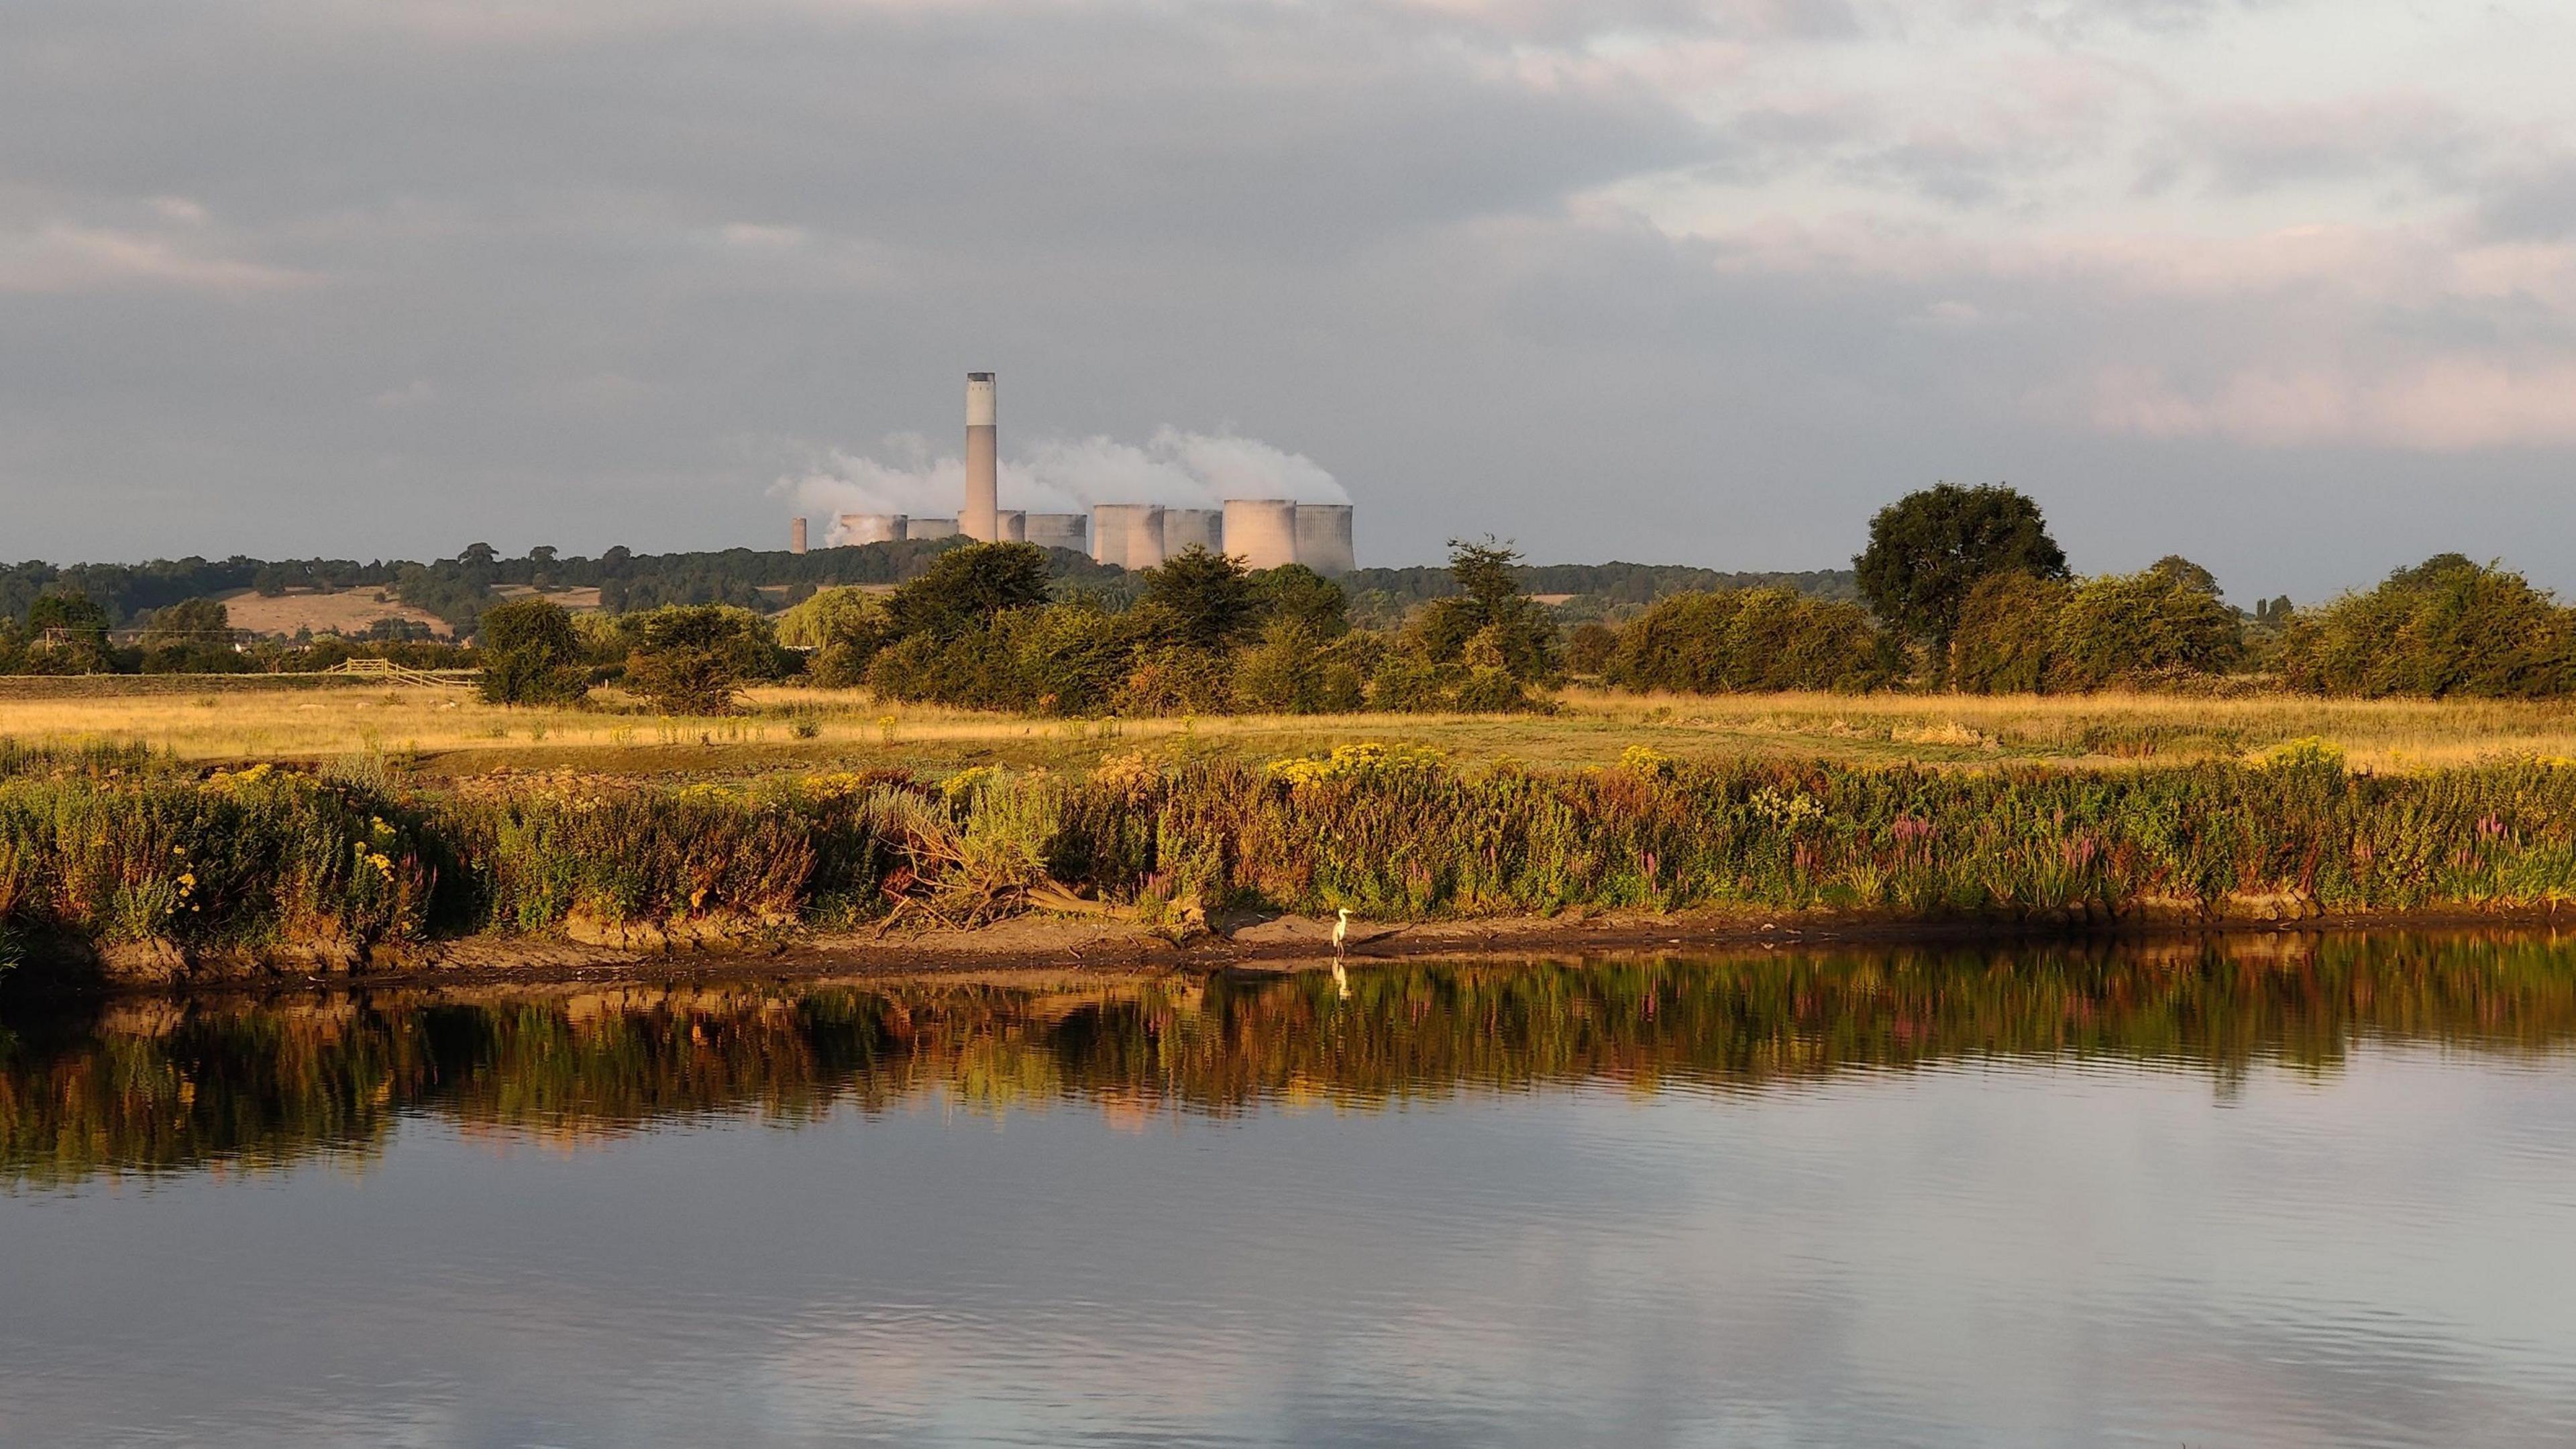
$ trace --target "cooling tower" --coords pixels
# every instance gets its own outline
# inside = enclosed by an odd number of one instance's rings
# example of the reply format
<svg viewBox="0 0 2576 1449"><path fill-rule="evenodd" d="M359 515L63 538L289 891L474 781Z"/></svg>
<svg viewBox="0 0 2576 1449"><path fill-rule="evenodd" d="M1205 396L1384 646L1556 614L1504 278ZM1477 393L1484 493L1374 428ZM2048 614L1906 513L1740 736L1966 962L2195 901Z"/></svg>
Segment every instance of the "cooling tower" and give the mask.
<svg viewBox="0 0 2576 1449"><path fill-rule="evenodd" d="M1025 515L1024 541L1044 547L1068 549L1083 552L1089 552L1089 521L1085 515L1058 513L1030 513Z"/></svg>
<svg viewBox="0 0 2576 1449"><path fill-rule="evenodd" d="M854 546L898 540L906 536L907 519L902 515L863 513L845 513L837 516L841 546Z"/></svg>
<svg viewBox="0 0 2576 1449"><path fill-rule="evenodd" d="M933 540L958 536L961 530L955 518L911 518L906 521L901 537L913 541Z"/></svg>
<svg viewBox="0 0 2576 1449"><path fill-rule="evenodd" d="M1093 510L1094 557L1097 561L1133 570L1159 567L1164 560L1163 529L1165 510L1157 504L1097 504Z"/></svg>
<svg viewBox="0 0 2576 1449"><path fill-rule="evenodd" d="M1193 545L1201 546L1213 553L1222 552L1223 514L1217 509L1169 508L1165 511L1163 525L1163 546L1166 557L1175 556Z"/></svg>
<svg viewBox="0 0 2576 1449"><path fill-rule="evenodd" d="M1356 566L1353 545L1353 507L1347 504L1297 504L1294 515L1296 561L1327 577L1347 573Z"/></svg>
<svg viewBox="0 0 2576 1449"><path fill-rule="evenodd" d="M1027 513L1020 510L999 510L996 515L996 541L1025 541Z"/></svg>
<svg viewBox="0 0 2576 1449"><path fill-rule="evenodd" d="M1297 562L1297 505L1289 500L1263 500L1231 499L1224 502L1223 535L1228 552L1242 559L1247 569L1259 571Z"/></svg>
<svg viewBox="0 0 2576 1449"><path fill-rule="evenodd" d="M964 497L957 530L979 541L992 542L999 538L997 523L997 419L994 374L987 372L968 373Z"/></svg>
<svg viewBox="0 0 2576 1449"><path fill-rule="evenodd" d="M791 520L791 528L789 548L790 554L803 555L809 551L809 524L807 519L800 516Z"/></svg>

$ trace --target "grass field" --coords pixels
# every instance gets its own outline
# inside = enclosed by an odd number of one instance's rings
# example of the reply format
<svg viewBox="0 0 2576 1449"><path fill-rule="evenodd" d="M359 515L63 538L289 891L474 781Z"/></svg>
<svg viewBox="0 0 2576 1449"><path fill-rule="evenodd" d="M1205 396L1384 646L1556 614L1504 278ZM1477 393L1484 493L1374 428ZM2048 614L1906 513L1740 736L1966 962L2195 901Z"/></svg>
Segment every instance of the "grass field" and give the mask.
<svg viewBox="0 0 2576 1449"><path fill-rule="evenodd" d="M1113 755L1275 757L1367 740L1427 743L1466 768L1506 758L1537 767L1607 764L1637 745L1686 761L1760 757L1958 764L2037 759L2098 767L2234 757L2294 738L2321 737L2344 746L2354 768L2401 772L2520 756L2576 757L2576 705L2486 702L2348 701L2279 697L2209 700L2157 695L1998 698L1950 695L1654 697L1570 691L1552 716L1249 716L1191 719L1048 721L878 702L864 693L777 687L752 692L749 714L716 720L659 717L609 690L590 709L508 709L483 704L467 690L350 686L283 689L279 680L159 677L12 681L0 698L0 736L32 742L133 741L205 763L313 761L381 752L430 777L550 770L644 776L729 777L792 769L900 766L930 773L985 763L1083 769Z"/></svg>

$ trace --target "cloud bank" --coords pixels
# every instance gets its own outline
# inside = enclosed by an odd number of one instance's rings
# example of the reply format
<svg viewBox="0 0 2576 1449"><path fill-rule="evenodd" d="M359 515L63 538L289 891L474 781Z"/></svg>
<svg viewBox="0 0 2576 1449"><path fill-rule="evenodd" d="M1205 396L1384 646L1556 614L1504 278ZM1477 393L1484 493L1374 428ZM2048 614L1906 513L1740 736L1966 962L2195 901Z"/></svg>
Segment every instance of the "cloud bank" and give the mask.
<svg viewBox="0 0 2576 1449"><path fill-rule="evenodd" d="M1154 0L263 0L243 6L19 0L0 59L0 499L19 555L120 558L191 552L446 553L466 542L669 548L767 542L809 473L869 497L932 485L940 459L867 441L953 428L959 373L999 370L1012 483L1074 503L1099 486L1180 497L1323 458L1385 560L1435 559L1445 538L1491 530L1546 558L1639 557L1751 568L1838 564L1886 498L1936 479L2009 480L2039 496L2081 568L2123 568L2182 551L2248 593L2325 593L2440 547L2497 556L2576 588L2576 255L2576 10L2535 0L2431 8L2405 0L1293 0L1177 7Z"/></svg>

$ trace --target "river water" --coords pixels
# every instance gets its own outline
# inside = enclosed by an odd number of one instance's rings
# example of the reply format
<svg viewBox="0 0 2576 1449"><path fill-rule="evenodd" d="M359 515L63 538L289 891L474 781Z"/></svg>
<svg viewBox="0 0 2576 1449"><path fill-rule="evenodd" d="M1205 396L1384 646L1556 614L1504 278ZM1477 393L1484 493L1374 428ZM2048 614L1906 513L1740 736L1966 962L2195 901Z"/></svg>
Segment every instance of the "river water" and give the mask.
<svg viewBox="0 0 2576 1449"><path fill-rule="evenodd" d="M0 1442L11 1444L1425 1444L2427 1445L2576 1443L2576 948L2529 937L2378 936L2090 949L1772 954L1687 961L1360 966L1344 998L1325 975L1105 982L1079 975L138 1001L0 1015Z"/></svg>

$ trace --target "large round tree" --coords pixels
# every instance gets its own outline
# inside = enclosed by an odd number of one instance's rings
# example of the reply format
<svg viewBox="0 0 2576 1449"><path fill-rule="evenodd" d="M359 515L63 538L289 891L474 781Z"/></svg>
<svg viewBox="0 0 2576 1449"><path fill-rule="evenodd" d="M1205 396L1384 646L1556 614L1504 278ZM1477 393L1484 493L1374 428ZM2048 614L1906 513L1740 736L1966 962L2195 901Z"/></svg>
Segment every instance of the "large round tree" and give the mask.
<svg viewBox="0 0 2576 1449"><path fill-rule="evenodd" d="M1868 548L1855 559L1859 589L1883 622L1905 637L1931 645L1934 669L1943 668L1948 643L1968 595L1983 578L2013 571L2041 579L2064 579L2069 575L2064 552L2049 535L2038 505L2022 493L2003 485L1966 487L1945 483L1909 494L1873 517Z"/></svg>

